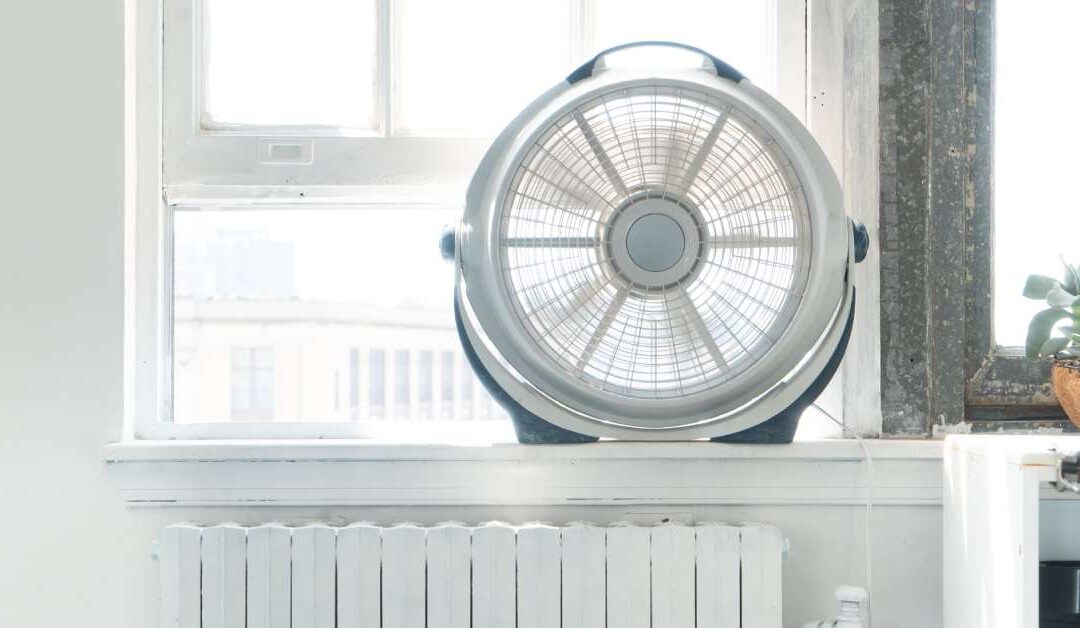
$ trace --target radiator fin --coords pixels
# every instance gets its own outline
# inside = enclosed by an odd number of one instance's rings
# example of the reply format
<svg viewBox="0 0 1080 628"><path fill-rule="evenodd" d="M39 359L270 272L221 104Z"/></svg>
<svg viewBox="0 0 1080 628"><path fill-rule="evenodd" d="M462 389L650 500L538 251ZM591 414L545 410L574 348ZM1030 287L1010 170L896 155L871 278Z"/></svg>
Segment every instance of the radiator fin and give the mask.
<svg viewBox="0 0 1080 628"><path fill-rule="evenodd" d="M202 628L246 628L246 532L241 528L230 524L206 529L202 534L201 558Z"/></svg>
<svg viewBox="0 0 1080 628"><path fill-rule="evenodd" d="M462 524L448 523L429 529L427 534L427 628L469 628L471 619L471 530Z"/></svg>
<svg viewBox="0 0 1080 628"><path fill-rule="evenodd" d="M383 530L383 566L382 609L384 625L402 628L425 628L425 529L411 524L403 524Z"/></svg>
<svg viewBox="0 0 1080 628"><path fill-rule="evenodd" d="M697 628L727 628L731 626L739 626L741 601L740 582L740 537L739 528L724 525L707 524L695 527L696 537L696 606Z"/></svg>
<svg viewBox="0 0 1080 628"><path fill-rule="evenodd" d="M562 571L562 628L606 628L606 549L607 533L605 528L585 523L575 523L563 528L561 553Z"/></svg>
<svg viewBox="0 0 1080 628"><path fill-rule="evenodd" d="M502 523L493 523L474 529L472 537L473 548L472 561L472 628L516 628L515 590L516 586L515 529Z"/></svg>
<svg viewBox="0 0 1080 628"><path fill-rule="evenodd" d="M201 530L197 527L185 525L173 525L165 529L159 542L160 564L160 584L162 592L160 606L160 624L162 628L200 628L201 620L200 562L201 558Z"/></svg>
<svg viewBox="0 0 1080 628"><path fill-rule="evenodd" d="M653 627L663 626L670 628L695 628L695 529L690 527L669 524L651 528L651 606Z"/></svg>
<svg viewBox="0 0 1080 628"><path fill-rule="evenodd" d="M544 525L534 525L521 528L517 535L517 608L518 628L558 628L560 624L560 531L556 528Z"/></svg>
<svg viewBox="0 0 1080 628"><path fill-rule="evenodd" d="M337 601L337 628L381 628L381 600L382 536L380 527L366 523L355 523L338 530L336 551L337 555L336 589Z"/></svg>
<svg viewBox="0 0 1080 628"><path fill-rule="evenodd" d="M637 526L619 525L608 529L607 540L607 613L609 625L627 628L649 628L651 619L650 602L650 529Z"/></svg>
<svg viewBox="0 0 1080 628"><path fill-rule="evenodd" d="M250 628L290 628L292 610L291 575L292 532L282 525L265 525L247 529L247 615Z"/></svg>
<svg viewBox="0 0 1080 628"><path fill-rule="evenodd" d="M293 529L291 562L292 628L334 628L336 609L335 599L336 590L335 581L336 537L335 530L327 526L313 525Z"/></svg>
<svg viewBox="0 0 1080 628"><path fill-rule="evenodd" d="M783 545L778 528L751 526L740 529L741 605L743 627L760 626L777 626L781 625L782 605L782 597L773 593L781 590L781 552L775 550Z"/></svg>

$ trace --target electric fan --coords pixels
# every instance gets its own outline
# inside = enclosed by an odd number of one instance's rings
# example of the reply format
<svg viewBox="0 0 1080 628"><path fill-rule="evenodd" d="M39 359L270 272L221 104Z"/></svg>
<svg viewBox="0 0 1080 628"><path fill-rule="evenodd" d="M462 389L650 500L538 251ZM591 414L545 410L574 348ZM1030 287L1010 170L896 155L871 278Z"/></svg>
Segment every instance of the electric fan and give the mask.
<svg viewBox="0 0 1080 628"><path fill-rule="evenodd" d="M601 437L640 440L710 439L739 442L791 442L800 415L824 388L839 364L852 327L855 292L849 270L866 253L866 230L845 217L839 184L822 151L804 127L780 104L729 65L697 48L670 42L634 42L603 51L528 106L493 142L470 183L462 222L442 235L441 250L456 265L455 310L459 335L472 366L493 396L511 415L521 443L589 442ZM636 45L684 48L702 56L702 67L661 71L606 66L606 57Z"/></svg>

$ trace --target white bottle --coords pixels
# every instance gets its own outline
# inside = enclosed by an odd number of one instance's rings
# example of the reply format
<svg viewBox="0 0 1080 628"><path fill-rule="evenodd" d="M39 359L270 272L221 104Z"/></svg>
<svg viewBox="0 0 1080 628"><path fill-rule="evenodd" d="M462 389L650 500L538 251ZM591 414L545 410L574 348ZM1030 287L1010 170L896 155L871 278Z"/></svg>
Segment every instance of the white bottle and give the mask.
<svg viewBox="0 0 1080 628"><path fill-rule="evenodd" d="M867 592L860 587L848 586L841 586L836 589L835 595L840 607L836 620L812 622L805 624L804 628L869 628L865 620L866 615L865 610L868 598Z"/></svg>
<svg viewBox="0 0 1080 628"><path fill-rule="evenodd" d="M836 589L835 595L840 606L839 613L835 624L836 628L866 628L867 624L865 622L866 614L865 610L868 598L866 590L860 587L848 586L841 586Z"/></svg>

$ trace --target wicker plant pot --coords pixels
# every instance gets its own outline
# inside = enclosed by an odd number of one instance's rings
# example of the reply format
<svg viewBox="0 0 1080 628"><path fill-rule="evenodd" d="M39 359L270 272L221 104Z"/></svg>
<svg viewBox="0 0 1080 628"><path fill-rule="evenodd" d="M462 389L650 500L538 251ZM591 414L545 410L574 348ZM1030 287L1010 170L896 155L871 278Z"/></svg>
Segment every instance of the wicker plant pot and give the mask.
<svg viewBox="0 0 1080 628"><path fill-rule="evenodd" d="M1063 408L1075 426L1080 427L1080 364L1073 363L1066 365L1055 361L1051 373L1051 381L1054 392Z"/></svg>

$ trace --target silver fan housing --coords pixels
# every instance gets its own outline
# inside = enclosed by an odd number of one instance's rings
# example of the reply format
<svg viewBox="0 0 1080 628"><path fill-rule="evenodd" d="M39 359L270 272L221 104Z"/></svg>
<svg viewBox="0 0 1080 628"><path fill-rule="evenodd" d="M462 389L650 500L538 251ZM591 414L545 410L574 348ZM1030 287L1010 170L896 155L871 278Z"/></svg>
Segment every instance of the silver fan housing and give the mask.
<svg viewBox="0 0 1080 628"><path fill-rule="evenodd" d="M704 68L666 72L661 76L641 69L599 69L584 81L560 83L533 102L500 134L481 162L470 185L463 220L456 230L457 299L464 333L492 380L531 413L569 431L604 437L659 440L725 436L758 425L792 404L820 373L838 345L851 304L852 290L846 279L852 259L852 229L844 213L839 183L822 151L803 126L780 103L745 79L736 83ZM780 304L777 323L767 346L755 346L737 368L704 367L694 382L654 377L652 389L630 381L611 383L559 353L558 344L534 325L518 297L523 287L509 271L515 249L538 245L519 233L508 241L508 199L520 192L521 174L560 123L581 118L584 105L597 100L635 94L691 95L741 121L772 152L797 205L790 213L799 220L797 255L802 255L789 283L791 298ZM734 245L711 231L707 208L698 207L692 198L643 176L637 185L603 195L618 202L595 202L602 219L583 213L580 221L595 220L560 243L569 251L585 251L603 264L593 283L616 299L662 299L700 284L712 251L726 251ZM697 321L685 323L701 339L711 332ZM716 366L727 362L704 342ZM614 303L591 314L594 318L615 307ZM701 303L687 296L687 311ZM622 359L612 354L609 363Z"/></svg>

